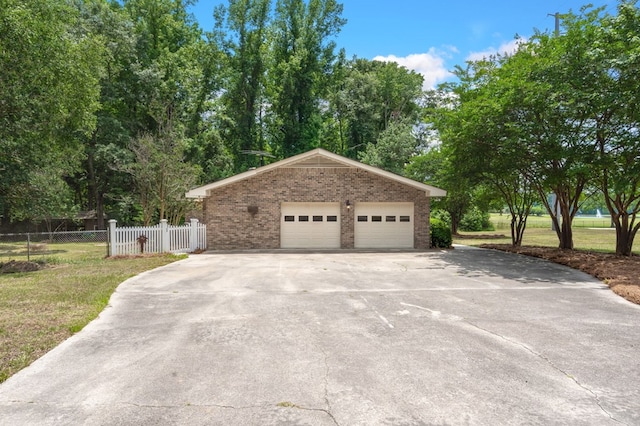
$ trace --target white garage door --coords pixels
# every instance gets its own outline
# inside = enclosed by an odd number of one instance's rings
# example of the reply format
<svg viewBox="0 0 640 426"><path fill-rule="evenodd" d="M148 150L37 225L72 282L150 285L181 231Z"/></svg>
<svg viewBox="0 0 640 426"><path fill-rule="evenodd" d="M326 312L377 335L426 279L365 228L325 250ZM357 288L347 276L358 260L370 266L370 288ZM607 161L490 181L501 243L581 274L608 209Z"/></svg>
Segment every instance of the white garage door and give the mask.
<svg viewBox="0 0 640 426"><path fill-rule="evenodd" d="M340 248L340 208L339 203L281 203L281 248Z"/></svg>
<svg viewBox="0 0 640 426"><path fill-rule="evenodd" d="M355 248L414 248L413 232L414 228L414 203L355 203Z"/></svg>

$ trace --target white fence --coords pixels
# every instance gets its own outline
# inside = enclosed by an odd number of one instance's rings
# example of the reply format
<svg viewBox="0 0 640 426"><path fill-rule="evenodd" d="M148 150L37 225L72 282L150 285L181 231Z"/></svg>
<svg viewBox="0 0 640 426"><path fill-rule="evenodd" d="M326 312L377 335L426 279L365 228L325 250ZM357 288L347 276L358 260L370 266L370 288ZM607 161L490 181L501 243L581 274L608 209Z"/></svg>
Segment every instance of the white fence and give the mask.
<svg viewBox="0 0 640 426"><path fill-rule="evenodd" d="M109 220L109 256L145 253L161 253L165 252L180 253L193 252L206 249L206 225L202 224L196 219L191 219L190 223L182 226L169 226L167 220L163 218L158 225L146 227L125 227L117 228L115 220Z"/></svg>

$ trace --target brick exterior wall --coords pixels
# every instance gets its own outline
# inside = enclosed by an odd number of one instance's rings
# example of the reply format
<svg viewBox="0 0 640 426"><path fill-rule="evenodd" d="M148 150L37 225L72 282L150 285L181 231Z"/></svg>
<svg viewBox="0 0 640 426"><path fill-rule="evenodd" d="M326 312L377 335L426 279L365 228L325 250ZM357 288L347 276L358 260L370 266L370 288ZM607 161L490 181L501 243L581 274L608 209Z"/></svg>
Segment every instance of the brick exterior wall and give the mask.
<svg viewBox="0 0 640 426"><path fill-rule="evenodd" d="M239 249L275 249L280 247L280 206L282 202L338 202L341 207L341 248L354 248L354 209L347 209L345 204L348 199L353 207L357 202L414 202L414 249L426 249L430 247L429 228L430 204L425 192L420 190L357 168L277 168L258 175L211 191L203 206L204 220L207 225L208 248L216 250ZM249 213L249 206L257 206L257 213Z"/></svg>

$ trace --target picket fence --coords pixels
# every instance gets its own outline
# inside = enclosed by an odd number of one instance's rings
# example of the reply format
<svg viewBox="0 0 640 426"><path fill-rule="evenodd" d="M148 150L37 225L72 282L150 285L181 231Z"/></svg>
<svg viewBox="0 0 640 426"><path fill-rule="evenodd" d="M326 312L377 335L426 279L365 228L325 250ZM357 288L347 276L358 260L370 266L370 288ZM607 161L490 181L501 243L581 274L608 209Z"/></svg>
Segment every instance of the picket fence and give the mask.
<svg viewBox="0 0 640 426"><path fill-rule="evenodd" d="M190 223L180 226L174 226L168 225L167 220L163 218L158 225L145 227L116 227L117 223L114 219L109 221L109 256L126 255L144 253L161 253L165 252L178 253L186 253L206 249L206 225L202 224L196 219L191 219Z"/></svg>

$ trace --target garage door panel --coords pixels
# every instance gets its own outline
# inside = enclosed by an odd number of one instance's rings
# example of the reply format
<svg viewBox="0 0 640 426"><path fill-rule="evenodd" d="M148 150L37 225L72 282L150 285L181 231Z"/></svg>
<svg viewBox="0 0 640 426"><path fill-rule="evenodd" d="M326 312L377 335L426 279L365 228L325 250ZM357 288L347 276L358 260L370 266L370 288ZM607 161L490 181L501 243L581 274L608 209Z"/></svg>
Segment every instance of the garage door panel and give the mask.
<svg viewBox="0 0 640 426"><path fill-rule="evenodd" d="M414 248L414 243L413 235L414 231L414 203L357 203L355 207L355 248Z"/></svg>
<svg viewBox="0 0 640 426"><path fill-rule="evenodd" d="M340 227L339 212L340 208L338 203L281 203L281 248L340 248Z"/></svg>

